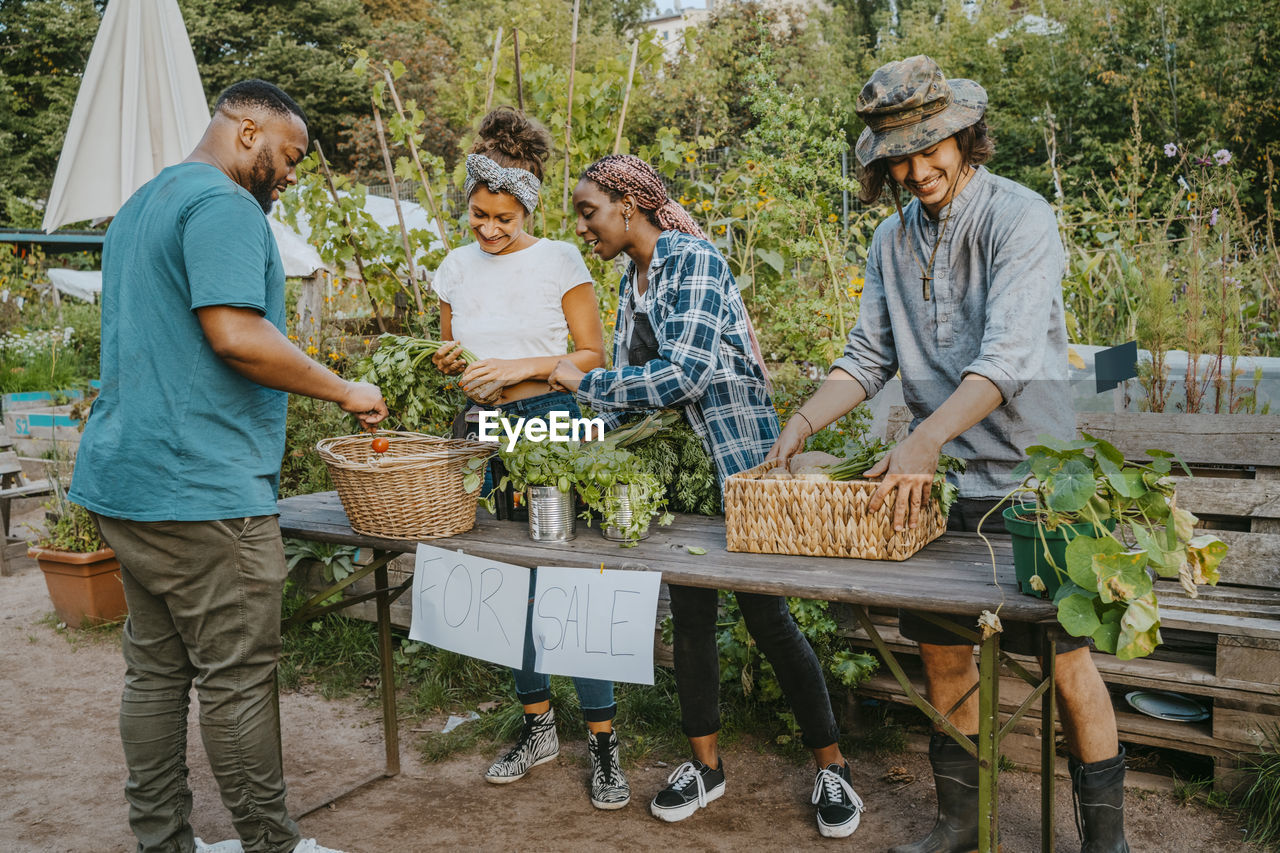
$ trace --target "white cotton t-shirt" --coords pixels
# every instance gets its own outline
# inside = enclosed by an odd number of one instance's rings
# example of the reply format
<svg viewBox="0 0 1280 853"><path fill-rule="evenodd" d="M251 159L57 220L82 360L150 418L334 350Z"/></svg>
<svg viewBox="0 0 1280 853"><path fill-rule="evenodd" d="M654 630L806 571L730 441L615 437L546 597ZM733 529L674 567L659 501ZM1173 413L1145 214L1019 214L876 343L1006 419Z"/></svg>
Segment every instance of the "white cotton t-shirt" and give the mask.
<svg viewBox="0 0 1280 853"><path fill-rule="evenodd" d="M567 354L569 331L562 304L563 295L576 286L593 281L579 250L570 243L542 238L521 251L500 255L487 253L475 242L450 251L436 271L432 286L441 300L449 304L452 314L452 337L481 358L513 359Z"/></svg>

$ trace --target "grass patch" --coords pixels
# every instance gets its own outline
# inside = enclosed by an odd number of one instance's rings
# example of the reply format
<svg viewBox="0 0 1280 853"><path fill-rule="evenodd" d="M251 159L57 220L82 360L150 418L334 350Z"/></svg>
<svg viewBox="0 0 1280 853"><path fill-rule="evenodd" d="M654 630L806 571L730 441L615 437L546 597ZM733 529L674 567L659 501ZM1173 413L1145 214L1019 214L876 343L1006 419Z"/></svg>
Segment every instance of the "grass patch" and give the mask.
<svg viewBox="0 0 1280 853"><path fill-rule="evenodd" d="M71 628L59 620L56 613L49 612L36 623L47 627L63 638L74 649L84 645L120 644L124 621L124 617L118 620L89 625L84 625L78 628ZM35 643L37 638L29 635L29 642Z"/></svg>
<svg viewBox="0 0 1280 853"><path fill-rule="evenodd" d="M380 667L377 649L377 633L375 624L330 613L298 625L282 633L282 649L279 666L279 682L284 689L296 689L304 683L314 684L322 696L329 699L349 696L366 687L370 678L376 679ZM288 618L305 600L286 589L283 618Z"/></svg>
<svg viewBox="0 0 1280 853"><path fill-rule="evenodd" d="M1241 786L1243 793L1240 804L1247 840L1258 844L1265 849L1280 850L1280 727L1273 724L1257 754L1246 758L1253 779Z"/></svg>

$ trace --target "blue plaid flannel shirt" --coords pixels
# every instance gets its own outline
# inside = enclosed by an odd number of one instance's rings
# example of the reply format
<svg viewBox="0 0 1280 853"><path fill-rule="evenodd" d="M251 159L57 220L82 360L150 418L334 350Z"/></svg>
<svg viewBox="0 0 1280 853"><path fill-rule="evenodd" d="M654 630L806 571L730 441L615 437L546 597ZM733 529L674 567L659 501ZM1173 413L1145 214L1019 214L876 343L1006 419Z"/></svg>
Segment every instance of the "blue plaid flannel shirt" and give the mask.
<svg viewBox="0 0 1280 853"><path fill-rule="evenodd" d="M711 453L722 486L726 477L761 463L779 434L778 418L766 387L765 378L751 351L746 309L734 279L722 255L711 243L677 231L664 231L659 238L649 269L649 287L653 292L646 309L658 343L659 357L639 366L627 363L632 326L626 310L637 273L632 262L621 282L614 341L614 369L596 368L586 374L577 391L577 399L601 415L610 429L619 424L626 412L679 407Z"/></svg>

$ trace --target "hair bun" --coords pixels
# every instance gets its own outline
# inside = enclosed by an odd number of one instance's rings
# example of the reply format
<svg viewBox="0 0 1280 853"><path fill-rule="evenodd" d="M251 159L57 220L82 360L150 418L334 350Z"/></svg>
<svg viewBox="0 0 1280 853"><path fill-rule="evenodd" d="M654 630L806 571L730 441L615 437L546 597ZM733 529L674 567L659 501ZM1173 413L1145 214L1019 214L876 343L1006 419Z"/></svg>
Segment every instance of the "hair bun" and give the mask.
<svg viewBox="0 0 1280 853"><path fill-rule="evenodd" d="M476 142L470 152L485 155L502 166L527 169L541 180L543 176L543 165L551 154L552 138L546 128L520 111L510 106L501 106L488 113L481 121Z"/></svg>

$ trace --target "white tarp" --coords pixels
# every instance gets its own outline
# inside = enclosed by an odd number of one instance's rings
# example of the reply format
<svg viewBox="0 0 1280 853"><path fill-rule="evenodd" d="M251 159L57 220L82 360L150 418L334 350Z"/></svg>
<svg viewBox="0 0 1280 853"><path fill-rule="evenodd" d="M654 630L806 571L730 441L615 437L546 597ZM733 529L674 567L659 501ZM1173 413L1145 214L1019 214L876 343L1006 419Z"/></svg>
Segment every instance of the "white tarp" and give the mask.
<svg viewBox="0 0 1280 853"><path fill-rule="evenodd" d="M98 270L88 271L74 270L51 267L46 270L50 283L60 292L90 303L95 302L98 294L102 292L102 272Z"/></svg>
<svg viewBox="0 0 1280 853"><path fill-rule="evenodd" d="M305 238L279 219L275 211L267 217L279 251L286 277L308 277L321 269L329 269L328 265L323 263L316 248L309 243Z"/></svg>
<svg viewBox="0 0 1280 853"><path fill-rule="evenodd" d="M112 0L107 7L82 78L41 227L48 233L67 223L113 216L133 193L165 167L181 161L195 148L211 118L189 39L176 0Z"/></svg>
<svg viewBox="0 0 1280 853"><path fill-rule="evenodd" d="M309 219L304 211L297 216L298 226L296 230L283 221L281 208L278 203L268 218L275 234L287 275L305 277L322 268L337 272L321 261L318 252L310 241L311 230ZM444 248L438 227L423 205L403 200L400 204L408 231L421 230L432 234L428 251ZM382 226L394 232L398 231L399 225L394 203L390 198L366 194L364 209ZM357 275L354 263L346 273L349 278ZM362 258L367 264L380 260L366 256ZM425 272L419 257L418 271L421 277Z"/></svg>

